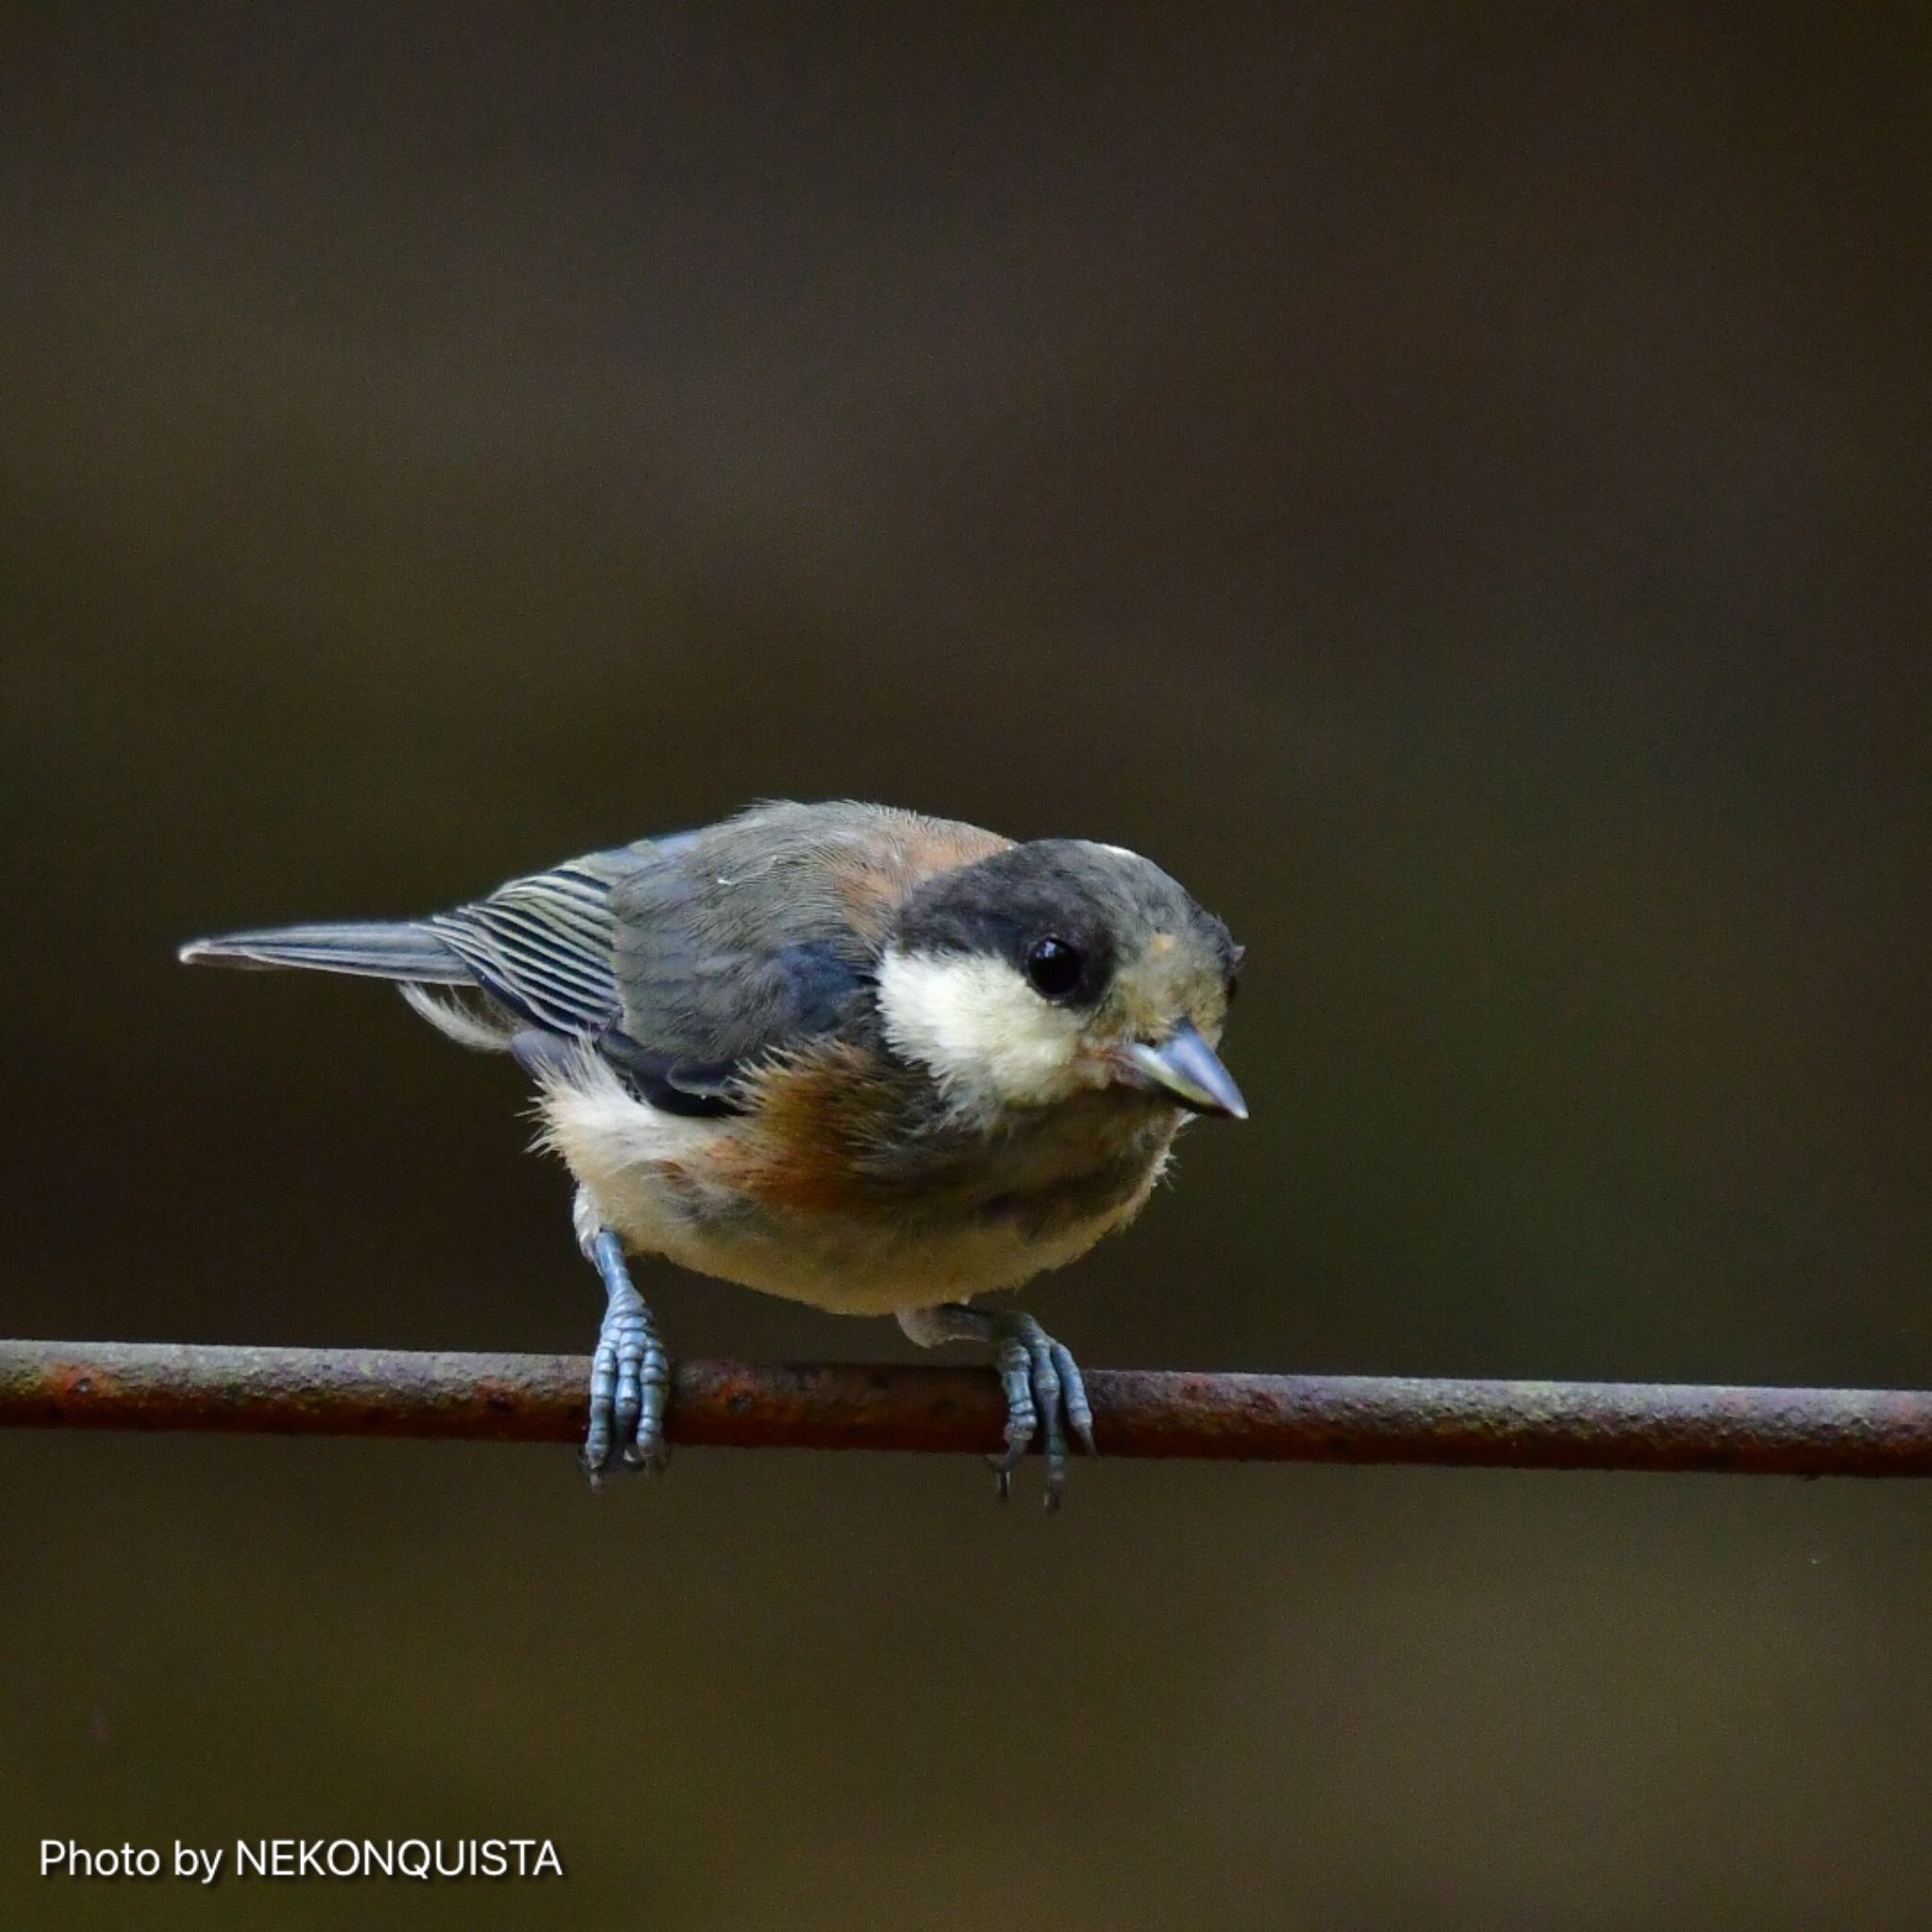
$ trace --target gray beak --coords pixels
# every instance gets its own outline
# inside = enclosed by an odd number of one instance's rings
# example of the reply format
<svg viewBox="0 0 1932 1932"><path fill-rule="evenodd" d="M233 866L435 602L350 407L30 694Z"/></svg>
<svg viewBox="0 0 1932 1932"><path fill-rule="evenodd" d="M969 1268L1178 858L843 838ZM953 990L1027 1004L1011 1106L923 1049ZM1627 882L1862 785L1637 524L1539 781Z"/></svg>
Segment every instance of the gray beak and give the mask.
<svg viewBox="0 0 1932 1932"><path fill-rule="evenodd" d="M1196 1028L1188 1024L1158 1046L1138 1041L1126 1049L1125 1058L1148 1082L1191 1110L1244 1120L1249 1116L1243 1098L1224 1066Z"/></svg>

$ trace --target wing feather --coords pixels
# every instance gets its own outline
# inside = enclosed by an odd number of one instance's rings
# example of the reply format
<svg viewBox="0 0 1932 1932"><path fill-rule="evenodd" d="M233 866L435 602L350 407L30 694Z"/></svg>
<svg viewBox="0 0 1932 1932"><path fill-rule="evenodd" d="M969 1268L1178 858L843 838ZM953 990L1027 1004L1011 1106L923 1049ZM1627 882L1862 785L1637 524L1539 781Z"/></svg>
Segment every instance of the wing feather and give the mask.
<svg viewBox="0 0 1932 1932"><path fill-rule="evenodd" d="M874 966L897 904L921 880L986 857L1009 841L974 826L855 803L762 805L714 826L589 854L507 883L476 901L410 924L313 925L196 941L182 957L242 964L308 966L401 981L418 1010L463 1043L508 1045L522 1027L591 1044L654 1103L694 1113L733 1110L735 1082L744 1067L861 1024ZM423 991L425 986L475 986L495 1010L483 1012Z"/></svg>
<svg viewBox="0 0 1932 1932"><path fill-rule="evenodd" d="M464 965L478 987L525 1021L553 1034L593 1039L619 1019L621 1008L614 974L615 916L611 887L652 859L654 847L642 842L569 861L555 869L510 881L485 898L423 922Z"/></svg>

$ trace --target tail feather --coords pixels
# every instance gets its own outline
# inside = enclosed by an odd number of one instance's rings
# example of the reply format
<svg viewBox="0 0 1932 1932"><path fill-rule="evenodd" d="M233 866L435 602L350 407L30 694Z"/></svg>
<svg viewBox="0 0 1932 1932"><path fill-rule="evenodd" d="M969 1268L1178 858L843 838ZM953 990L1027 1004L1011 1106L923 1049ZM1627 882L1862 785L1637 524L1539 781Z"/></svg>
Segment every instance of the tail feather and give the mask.
<svg viewBox="0 0 1932 1932"><path fill-rule="evenodd" d="M409 923L353 922L308 924L224 935L194 941L181 947L178 956L185 964L209 963L252 968L306 969L422 984L471 984L473 975L458 957L426 925Z"/></svg>

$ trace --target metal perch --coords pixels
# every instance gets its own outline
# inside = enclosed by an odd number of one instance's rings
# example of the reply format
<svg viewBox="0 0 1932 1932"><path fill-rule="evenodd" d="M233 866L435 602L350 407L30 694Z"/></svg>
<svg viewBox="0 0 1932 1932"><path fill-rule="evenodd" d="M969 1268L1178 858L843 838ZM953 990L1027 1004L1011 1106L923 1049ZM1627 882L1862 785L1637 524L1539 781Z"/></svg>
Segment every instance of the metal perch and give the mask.
<svg viewBox="0 0 1932 1932"><path fill-rule="evenodd" d="M1089 1370L1099 1449L1104 1456L1861 1476L1932 1476L1932 1392L1915 1391ZM585 1427L588 1362L576 1357L0 1341L0 1426L142 1429L575 1441ZM994 1376L967 1366L747 1364L687 1360L675 1367L669 1440L685 1445L956 1452L998 1448L1004 1409Z"/></svg>

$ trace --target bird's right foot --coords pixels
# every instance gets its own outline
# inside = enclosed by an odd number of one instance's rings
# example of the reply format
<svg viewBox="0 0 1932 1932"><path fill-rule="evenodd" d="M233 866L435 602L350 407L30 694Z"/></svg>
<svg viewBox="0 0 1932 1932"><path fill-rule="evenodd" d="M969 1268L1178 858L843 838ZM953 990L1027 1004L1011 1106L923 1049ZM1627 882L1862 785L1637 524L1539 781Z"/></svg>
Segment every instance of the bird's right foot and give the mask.
<svg viewBox="0 0 1932 1932"><path fill-rule="evenodd" d="M668 1358L647 1307L631 1280L618 1238L608 1229L599 1231L588 1246L607 1288L608 1303L590 1374L590 1423L580 1459L594 1489L606 1474L620 1471L661 1473L668 1456L663 1422L671 1383Z"/></svg>

